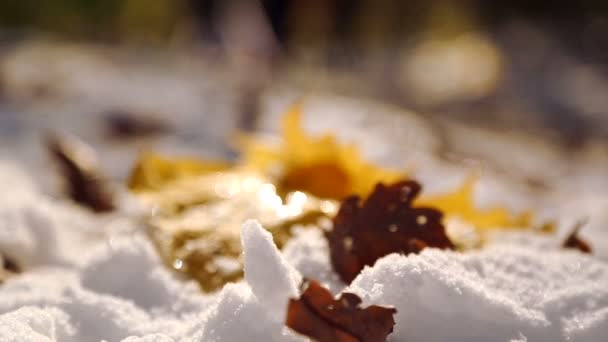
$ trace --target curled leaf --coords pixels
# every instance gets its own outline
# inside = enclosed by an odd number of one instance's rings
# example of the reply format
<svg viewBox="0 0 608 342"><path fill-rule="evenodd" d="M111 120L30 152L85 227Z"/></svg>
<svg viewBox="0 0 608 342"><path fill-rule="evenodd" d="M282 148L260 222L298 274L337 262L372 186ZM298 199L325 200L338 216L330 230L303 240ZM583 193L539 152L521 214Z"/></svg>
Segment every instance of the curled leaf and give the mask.
<svg viewBox="0 0 608 342"><path fill-rule="evenodd" d="M287 312L286 325L296 331L320 342L379 342L386 341L387 337L393 330L395 309L373 305L366 308L360 308L361 300L355 293L342 293L338 299L334 299L330 292L315 281L310 281L303 284L304 290L299 299L290 299Z"/></svg>
<svg viewBox="0 0 608 342"><path fill-rule="evenodd" d="M563 243L562 246L563 248L572 249L576 249L584 253L591 254L592 250L589 244L583 240L578 237L578 233L583 226L584 226L586 222L585 220L580 220L582 221L577 222L572 231Z"/></svg>
<svg viewBox="0 0 608 342"><path fill-rule="evenodd" d="M333 221L334 228L325 234L329 242L331 263L344 282L350 283L366 265L372 266L376 260L391 253L417 253L427 246L441 248L453 249L454 245L449 239L441 222L443 213L435 209L426 207L412 207L412 204L422 187L415 181L402 181L389 185L377 184L374 190L364 202L357 196L353 196L343 201L339 210Z"/></svg>
<svg viewBox="0 0 608 342"><path fill-rule="evenodd" d="M113 195L110 190L109 184L100 172L98 163L95 154L92 149L83 142L71 137L54 135L51 135L47 138L46 145L49 152L58 165L64 180L65 191L70 198L76 202L91 209L96 212L106 212L115 209L114 200Z"/></svg>

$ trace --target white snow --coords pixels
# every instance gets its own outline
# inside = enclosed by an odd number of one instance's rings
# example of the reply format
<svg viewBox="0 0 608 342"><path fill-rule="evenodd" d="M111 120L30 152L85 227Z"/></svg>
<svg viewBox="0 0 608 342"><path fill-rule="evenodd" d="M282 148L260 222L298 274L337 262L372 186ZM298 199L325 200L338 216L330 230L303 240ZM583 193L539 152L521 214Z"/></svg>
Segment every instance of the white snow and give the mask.
<svg viewBox="0 0 608 342"><path fill-rule="evenodd" d="M62 334L57 332L58 326L62 326L63 332L67 332L71 331L71 327L67 323L67 317L62 311L55 309L43 309L35 307L24 307L6 314L0 315L0 340L6 342L49 342L56 341L60 338Z"/></svg>
<svg viewBox="0 0 608 342"><path fill-rule="evenodd" d="M307 341L283 325L288 298L297 296L299 283L303 277L318 279L336 294L345 288L331 268L325 239L321 230L301 228L281 253L275 246L270 235L255 220L244 223L241 234L246 279L238 283L228 285L216 294L204 295L190 282L178 278L163 265L143 229L114 229L118 221L136 227L136 223L91 215L73 206L51 198L39 192L28 178L11 167L0 163L0 182L5 190L0 195L0 250L14 258L26 269L25 273L10 278L0 286L0 341L53 341L68 342L107 341L147 342L242 341ZM562 251L546 238L519 236L477 251L462 253L429 249L413 256L388 255L364 270L346 289L361 295L364 304L394 305L397 309L396 327L389 341L548 341L602 341L608 333L608 265L604 260L574 251ZM601 231L599 218L590 220L599 226L588 232Z"/></svg>
<svg viewBox="0 0 608 342"><path fill-rule="evenodd" d="M390 255L378 261L374 267L366 269L354 280L349 289L364 298L364 303L393 304L397 308L396 327L391 339L397 341L507 341L521 334L532 341L565 341L572 340L573 331L582 329L581 321L586 321L601 314L608 307L608 267L576 252L549 252L511 246L490 248L480 252L466 253L446 252L429 249L418 255L408 256ZM599 329L596 324L588 323L594 327L578 338L600 341L608 328Z"/></svg>
<svg viewBox="0 0 608 342"><path fill-rule="evenodd" d="M227 285L220 293L217 306L212 310L200 337L194 340L207 341L298 341L304 340L283 326L288 298L297 296L298 292L297 288L301 280L299 273L285 261L282 255L274 244L270 233L263 229L257 221L248 221L243 224L241 236L243 244L246 283L232 284Z"/></svg>
<svg viewBox="0 0 608 342"><path fill-rule="evenodd" d="M330 263L327 240L323 236L323 232L318 229L303 229L295 229L295 235L285 246L283 250L283 254L290 264L294 266L301 274L305 278L317 280L326 287L333 293L337 294L346 286L340 279L338 275L334 272Z"/></svg>
<svg viewBox="0 0 608 342"><path fill-rule="evenodd" d="M298 287L302 280L300 274L290 265L285 261L273 241L271 234L267 231L255 220L245 221L242 230L242 241L243 247L245 280L249 285L259 301L264 304L265 308L272 315L275 320L280 321L284 319L286 312L286 299L298 296ZM272 286L267 285L272 282Z"/></svg>
<svg viewBox="0 0 608 342"><path fill-rule="evenodd" d="M21 265L26 268L48 264L61 265L74 265L82 262L82 257L93 246L99 243L106 233L104 227L111 218L101 216L97 217L68 203L62 203L55 199L41 194L27 175L12 164L0 162L0 183L4 189L0 197L0 251L11 256Z"/></svg>

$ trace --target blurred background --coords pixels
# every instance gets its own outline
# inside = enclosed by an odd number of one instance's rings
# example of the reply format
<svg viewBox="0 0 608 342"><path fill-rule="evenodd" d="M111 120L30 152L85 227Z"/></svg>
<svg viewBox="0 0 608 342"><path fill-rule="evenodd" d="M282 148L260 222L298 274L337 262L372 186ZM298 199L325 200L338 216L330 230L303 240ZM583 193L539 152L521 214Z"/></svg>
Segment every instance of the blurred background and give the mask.
<svg viewBox="0 0 608 342"><path fill-rule="evenodd" d="M538 144L549 145L565 161L582 154L608 158L608 2L599 0L564 1L533 1L433 0L421 1L359 0L222 0L2 0L0 10L0 154L25 159L34 166L41 163L34 140L45 130L73 131L94 145L110 146L99 153L112 162L110 173L117 177L124 175L136 150L150 146L150 137L154 135L154 148L233 159L235 153L229 141L232 134L239 130L259 132L276 131L277 116L290 101L306 96L326 101L316 112L318 121L329 120L326 112L342 112L331 123L336 127L356 125L382 137L383 131L373 129L387 107L398 116L406 117L402 127L417 127L418 136L408 135L404 141L397 130L386 145L410 144L446 157L455 151L482 149L487 139L517 140L521 151L533 150ZM491 143L481 154L493 157L507 172L516 167L516 158L501 156ZM539 175L557 172L545 166L534 169Z"/></svg>

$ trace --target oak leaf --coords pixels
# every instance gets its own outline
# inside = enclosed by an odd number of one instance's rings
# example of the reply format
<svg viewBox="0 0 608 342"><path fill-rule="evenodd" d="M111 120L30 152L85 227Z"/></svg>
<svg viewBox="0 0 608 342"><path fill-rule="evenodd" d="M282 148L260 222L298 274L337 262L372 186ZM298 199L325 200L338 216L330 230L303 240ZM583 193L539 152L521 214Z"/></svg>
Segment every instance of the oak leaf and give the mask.
<svg viewBox="0 0 608 342"><path fill-rule="evenodd" d="M442 222L442 213L438 210L427 207L412 207L413 202L422 188L417 182L409 180L387 185L378 183L373 191L364 202L357 196L349 197L343 201L339 210L333 221L333 230L326 232L326 237L329 243L331 261L334 269L346 283L350 283L366 265L372 266L377 259L392 253L417 253L426 247L434 247L446 249L454 249L454 245L447 236Z"/></svg>
<svg viewBox="0 0 608 342"><path fill-rule="evenodd" d="M386 341L387 336L392 332L395 323L394 316L396 309L373 305L366 308L360 308L361 300L355 293L342 293L338 299L334 299L330 292L315 281L303 282L304 291L299 299L290 299L287 312L286 325L296 331L320 342L379 342Z"/></svg>

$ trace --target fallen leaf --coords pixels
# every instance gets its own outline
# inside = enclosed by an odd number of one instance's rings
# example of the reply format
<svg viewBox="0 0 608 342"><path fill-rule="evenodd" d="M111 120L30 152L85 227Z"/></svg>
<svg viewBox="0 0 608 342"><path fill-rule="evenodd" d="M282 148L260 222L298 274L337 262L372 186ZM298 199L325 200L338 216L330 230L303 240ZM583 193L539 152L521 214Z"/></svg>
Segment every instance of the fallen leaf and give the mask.
<svg viewBox="0 0 608 342"><path fill-rule="evenodd" d="M198 176L214 172L223 171L227 170L230 166L228 162L201 160L203 159L184 157L168 157L154 153L145 153L137 161L130 175L128 182L128 186L130 190L138 192L145 191L156 191L177 180Z"/></svg>
<svg viewBox="0 0 608 342"><path fill-rule="evenodd" d="M92 149L83 142L71 137L54 135L49 135L46 142L47 149L58 165L62 174L67 194L72 200L97 212L104 212L111 211L115 208L113 195L110 190L109 184L101 174L95 154Z"/></svg>
<svg viewBox="0 0 608 342"><path fill-rule="evenodd" d="M21 273L21 269L18 265L13 259L2 253L0 253L0 284L10 277L17 273Z"/></svg>
<svg viewBox="0 0 608 342"><path fill-rule="evenodd" d="M17 263L13 259L8 256L4 254L0 253L0 260L2 260L2 269L9 271L13 273L19 273L22 271L21 270Z"/></svg>
<svg viewBox="0 0 608 342"><path fill-rule="evenodd" d="M586 224L586 220L582 220L577 222L569 235L563 243L561 247L568 249L576 249L584 253L591 254L592 250L589 244L578 237L578 233L582 227Z"/></svg>
<svg viewBox="0 0 608 342"><path fill-rule="evenodd" d="M166 123L154 117L149 114L145 116L137 113L126 110L113 110L105 114L105 121L108 135L114 138L124 139L128 138L152 136L162 134L168 132L170 128Z"/></svg>
<svg viewBox="0 0 608 342"><path fill-rule="evenodd" d="M453 192L441 195L426 198L424 197L416 200L417 205L431 206L440 209L446 216L459 218L466 222L471 223L476 229L480 230L498 228L530 228L533 215L531 212L524 212L519 215L516 215L501 207L496 207L488 209L481 209L476 206L473 198L474 188L477 178L475 177L469 177L458 189Z"/></svg>
<svg viewBox="0 0 608 342"><path fill-rule="evenodd" d="M332 265L343 281L350 283L366 265L372 266L376 260L391 253L417 253L426 247L432 247L454 249L454 245L447 236L442 221L442 213L438 210L427 207L412 207L412 203L422 188L416 181L400 181L390 185L377 184L374 190L364 202L357 196L349 197L343 201L339 210L333 221L333 230L326 232L330 248L330 254Z"/></svg>
<svg viewBox="0 0 608 342"><path fill-rule="evenodd" d="M386 341L387 337L393 330L395 309L374 305L364 308L360 308L361 300L355 293L342 293L338 299L334 299L330 292L315 281L306 281L302 284L305 289L299 299L290 299L288 306L286 325L292 329L317 341L322 342L379 342Z"/></svg>
<svg viewBox="0 0 608 342"><path fill-rule="evenodd" d="M327 134L317 137L309 136L302 127L301 104L295 104L283 118L281 134L281 143L278 147L265 145L258 139L245 137L241 144L245 166L266 174L271 174L279 168L279 174L275 182L279 193L284 194L294 191L303 191L321 198L327 198L341 200L350 195L355 194L365 196L373 190L375 184L380 181L395 181L404 177L403 172L380 168L364 160L355 145L341 145L333 135Z"/></svg>

